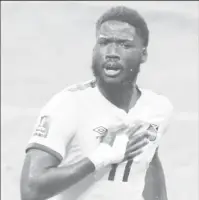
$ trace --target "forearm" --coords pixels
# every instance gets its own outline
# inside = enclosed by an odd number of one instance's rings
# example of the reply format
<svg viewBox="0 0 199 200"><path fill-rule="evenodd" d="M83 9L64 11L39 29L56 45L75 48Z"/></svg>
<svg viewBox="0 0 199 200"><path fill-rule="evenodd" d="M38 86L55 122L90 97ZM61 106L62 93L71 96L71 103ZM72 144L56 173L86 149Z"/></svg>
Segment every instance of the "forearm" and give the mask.
<svg viewBox="0 0 199 200"><path fill-rule="evenodd" d="M147 200L167 200L168 198L167 199L166 183L163 168L159 158L158 154L156 153L147 171L145 179L145 186L143 194L144 199Z"/></svg>
<svg viewBox="0 0 199 200"><path fill-rule="evenodd" d="M30 189L34 191L34 196L32 199L37 200L42 200L47 199L56 195L67 189L71 186L75 184L93 172L94 172L95 168L95 167L91 161L87 158L86 158L70 167L61 167L51 168L46 170L41 174L37 176L34 176L30 182L31 184L29 188Z"/></svg>

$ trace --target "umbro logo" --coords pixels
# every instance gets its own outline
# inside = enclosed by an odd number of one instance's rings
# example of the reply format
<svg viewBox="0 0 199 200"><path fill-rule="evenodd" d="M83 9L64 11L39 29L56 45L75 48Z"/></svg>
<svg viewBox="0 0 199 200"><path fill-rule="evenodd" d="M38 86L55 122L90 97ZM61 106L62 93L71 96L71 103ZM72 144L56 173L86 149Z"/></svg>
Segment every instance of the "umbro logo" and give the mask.
<svg viewBox="0 0 199 200"><path fill-rule="evenodd" d="M101 135L105 134L108 130L109 129L104 128L106 127L100 126L92 130L100 134Z"/></svg>
<svg viewBox="0 0 199 200"><path fill-rule="evenodd" d="M98 127L93 129L93 131L97 132L99 134L96 135L96 139L99 139L100 141L100 143L103 137L104 137L108 130L109 129L104 128L106 127L100 126Z"/></svg>

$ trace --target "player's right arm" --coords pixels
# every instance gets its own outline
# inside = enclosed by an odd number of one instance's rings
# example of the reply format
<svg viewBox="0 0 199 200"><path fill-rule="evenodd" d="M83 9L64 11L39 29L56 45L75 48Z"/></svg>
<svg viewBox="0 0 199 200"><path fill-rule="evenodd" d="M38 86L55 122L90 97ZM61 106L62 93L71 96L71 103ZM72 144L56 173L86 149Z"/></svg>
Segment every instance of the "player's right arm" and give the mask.
<svg viewBox="0 0 199 200"><path fill-rule="evenodd" d="M21 200L43 200L52 197L73 185L95 170L95 166L88 158L84 158L73 166L68 167L64 167L59 166L62 160L65 156L65 149L73 137L77 127L77 119L78 119L75 102L70 93L65 93L62 95L56 95L42 110L38 119L38 123L26 150L27 154L24 163L21 175L21 182L20 186L21 192Z"/></svg>
<svg viewBox="0 0 199 200"><path fill-rule="evenodd" d="M41 150L33 149L27 153L24 164L21 177L21 200L42 200L47 199L56 195L60 193L79 181L91 173L95 171L95 167L93 163L87 158L83 159L77 163L69 167L59 167L60 161L54 156L48 153Z"/></svg>

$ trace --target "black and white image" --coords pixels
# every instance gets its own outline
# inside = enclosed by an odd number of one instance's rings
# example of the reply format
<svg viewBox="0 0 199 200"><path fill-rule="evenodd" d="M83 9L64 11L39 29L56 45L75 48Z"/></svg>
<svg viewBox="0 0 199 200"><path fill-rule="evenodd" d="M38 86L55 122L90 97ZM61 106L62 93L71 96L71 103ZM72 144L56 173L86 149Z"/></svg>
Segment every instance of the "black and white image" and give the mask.
<svg viewBox="0 0 199 200"><path fill-rule="evenodd" d="M127 1L85 1L81 2L69 1L2 1L1 5L2 111L2 200L9 200L159 200L198 200L198 67L199 63L198 54L198 14L199 5L198 1Z"/></svg>

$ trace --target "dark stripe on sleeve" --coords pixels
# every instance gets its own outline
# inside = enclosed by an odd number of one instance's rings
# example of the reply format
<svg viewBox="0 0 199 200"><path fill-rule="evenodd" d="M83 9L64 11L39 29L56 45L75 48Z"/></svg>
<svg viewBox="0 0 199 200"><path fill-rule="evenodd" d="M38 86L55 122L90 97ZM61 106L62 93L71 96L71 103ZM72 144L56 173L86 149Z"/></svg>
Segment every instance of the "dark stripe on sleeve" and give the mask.
<svg viewBox="0 0 199 200"><path fill-rule="evenodd" d="M115 177L117 166L118 168L118 164L112 164L112 166L111 170L109 174L108 180L109 180L113 181Z"/></svg>
<svg viewBox="0 0 199 200"><path fill-rule="evenodd" d="M129 160L131 161L128 161L125 167L124 175L123 178L123 182L128 182L128 178L130 173L132 162L133 164L133 160Z"/></svg>
<svg viewBox="0 0 199 200"><path fill-rule="evenodd" d="M57 152L48 147L38 143L30 143L26 149L25 151L26 153L31 149L36 149L41 150L50 154L54 156L60 161L64 160L63 159L63 158L60 153Z"/></svg>

